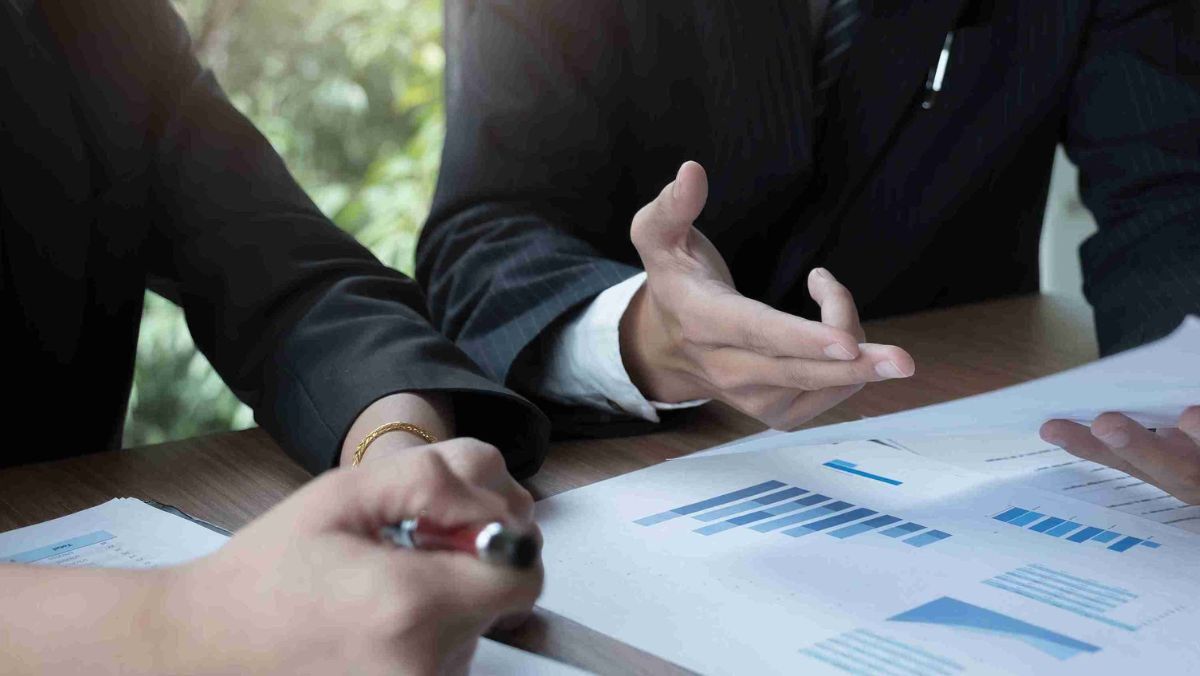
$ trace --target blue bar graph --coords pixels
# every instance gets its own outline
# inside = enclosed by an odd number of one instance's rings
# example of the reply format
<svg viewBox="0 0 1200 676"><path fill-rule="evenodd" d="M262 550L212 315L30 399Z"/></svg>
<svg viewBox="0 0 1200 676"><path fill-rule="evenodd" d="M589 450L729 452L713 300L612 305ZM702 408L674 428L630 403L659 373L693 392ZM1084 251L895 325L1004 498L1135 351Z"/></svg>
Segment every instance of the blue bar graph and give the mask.
<svg viewBox="0 0 1200 676"><path fill-rule="evenodd" d="M926 527L922 525L910 522L892 528L882 532L882 535L893 538L898 538L919 531L924 530Z"/></svg>
<svg viewBox="0 0 1200 676"><path fill-rule="evenodd" d="M1086 527L1068 538L1069 541L1079 543L1084 542L1103 532L1104 529L1093 527Z"/></svg>
<svg viewBox="0 0 1200 676"><path fill-rule="evenodd" d="M803 522L823 517L853 507L849 502L836 501L819 507L753 526L753 530L764 533Z"/></svg>
<svg viewBox="0 0 1200 676"><path fill-rule="evenodd" d="M1001 613L948 597L943 597L890 618L888 621L939 625L986 632L997 636L1020 641L1058 660L1066 660L1080 654L1100 652L1099 647Z"/></svg>
<svg viewBox="0 0 1200 676"><path fill-rule="evenodd" d="M740 515L725 521L703 527L694 531L704 535L711 535L740 526L756 522L773 516L777 516L793 512L804 507L819 504L830 499L822 494L811 494L800 499L747 514Z"/></svg>
<svg viewBox="0 0 1200 676"><path fill-rule="evenodd" d="M872 530L884 527L900 521L900 518L888 515L884 515L839 529L830 533L831 536L841 539L845 539Z"/></svg>
<svg viewBox="0 0 1200 676"><path fill-rule="evenodd" d="M1077 529L1082 525L1069 520L1061 525L1047 531L1045 534L1056 537L1060 537Z"/></svg>
<svg viewBox="0 0 1200 676"><path fill-rule="evenodd" d="M1048 517L1029 528L1036 532L1045 533L1051 529L1065 522L1065 520L1057 517Z"/></svg>
<svg viewBox="0 0 1200 676"><path fill-rule="evenodd" d="M638 519L635 523L645 526L650 526L670 520L722 505L783 487L784 483L777 481L769 481L712 498L673 509L668 511Z"/></svg>
<svg viewBox="0 0 1200 676"><path fill-rule="evenodd" d="M983 581L983 584L1027 598L1129 632L1136 631L1139 626L1108 617L1109 613L1137 599L1138 595L1127 590L1037 564L1030 564Z"/></svg>
<svg viewBox="0 0 1200 676"><path fill-rule="evenodd" d="M881 514L876 510L847 502L778 481L767 481L637 519L633 522L642 526L653 526L685 516L705 523L692 532L705 536L713 536L745 526L758 533L780 533L795 538L822 532L835 539L844 541L871 532L900 540L913 547L922 547L952 536L947 532L927 529L924 525L905 521L899 516Z"/></svg>
<svg viewBox="0 0 1200 676"><path fill-rule="evenodd" d="M1012 525L1023 527L1028 525L1040 519L1045 515L1034 511L1030 511L1025 514L1010 521Z"/></svg>
<svg viewBox="0 0 1200 676"><path fill-rule="evenodd" d="M857 508L832 517L827 518L808 525L783 531L783 534L793 537L799 537L824 530L876 514L876 511L864 508Z"/></svg>
<svg viewBox="0 0 1200 676"><path fill-rule="evenodd" d="M1010 507L993 516L995 520L1053 537L1065 537L1066 541L1077 544L1088 543L1098 543L1106 546L1108 550L1120 553L1126 552L1139 545L1153 550L1161 547L1161 543L1144 538L1133 537L1100 527L1090 526L1067 519L1047 515L1020 507Z"/></svg>
<svg viewBox="0 0 1200 676"><path fill-rule="evenodd" d="M692 518L707 522L717 520L752 509L780 502L808 492L803 489L793 487L787 489L755 498L723 508L696 515Z"/></svg>
<svg viewBox="0 0 1200 676"><path fill-rule="evenodd" d="M923 547L945 539L951 536L947 533L936 530L930 530L930 531L914 536L903 541L907 544L916 547Z"/></svg>
<svg viewBox="0 0 1200 676"><path fill-rule="evenodd" d="M823 466L832 469L894 486L902 485L903 482L883 476L866 472L857 468L857 463L836 459L825 463Z"/></svg>

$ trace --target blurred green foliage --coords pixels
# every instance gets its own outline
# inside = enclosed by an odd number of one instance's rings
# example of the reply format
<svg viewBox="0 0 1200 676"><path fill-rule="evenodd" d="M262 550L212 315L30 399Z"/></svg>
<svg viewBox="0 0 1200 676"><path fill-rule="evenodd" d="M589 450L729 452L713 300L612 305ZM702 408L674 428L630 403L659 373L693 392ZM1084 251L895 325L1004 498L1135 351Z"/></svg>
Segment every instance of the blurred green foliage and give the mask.
<svg viewBox="0 0 1200 676"><path fill-rule="evenodd" d="M198 58L214 72L236 106L253 120L286 160L294 175L328 216L370 248L384 262L411 274L416 235L429 206L444 134L442 87L444 56L441 43L442 12L439 0L174 0L193 33ZM250 426L253 416L237 401L194 347L179 310L169 302L148 293L124 444L137 445Z"/></svg>

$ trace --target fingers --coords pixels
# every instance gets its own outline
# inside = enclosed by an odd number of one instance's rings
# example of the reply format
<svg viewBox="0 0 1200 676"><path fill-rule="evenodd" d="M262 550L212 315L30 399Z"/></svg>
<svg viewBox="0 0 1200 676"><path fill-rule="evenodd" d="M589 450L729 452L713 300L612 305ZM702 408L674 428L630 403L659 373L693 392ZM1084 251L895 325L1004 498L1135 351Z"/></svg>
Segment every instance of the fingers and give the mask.
<svg viewBox="0 0 1200 676"><path fill-rule="evenodd" d="M388 553L398 562L393 568L401 575L416 577L430 581L425 587L426 596L424 602L439 612L477 619L481 630L494 624L501 618L526 614L530 612L542 589L544 574L540 563L532 568L519 570L484 562L462 553L396 550Z"/></svg>
<svg viewBox="0 0 1200 676"><path fill-rule="evenodd" d="M725 348L713 351L702 361L702 370L714 394L747 387L762 386L802 391L814 391L826 388L855 385L911 376L915 369L910 356L898 347L864 344L860 348L860 357L853 361L836 361L781 357L765 357L753 352L736 348Z"/></svg>
<svg viewBox="0 0 1200 676"><path fill-rule="evenodd" d="M1090 432L1085 427L1064 421L1051 421L1042 427L1042 437L1078 456L1114 467L1162 488L1181 500L1190 504L1200 504L1200 443L1184 429L1155 434L1126 416L1115 413L1105 413L1093 422ZM1195 422L1190 408L1180 423L1192 429Z"/></svg>
<svg viewBox="0 0 1200 676"><path fill-rule="evenodd" d="M477 440L468 438L460 438L437 444L435 449L447 462L452 471L469 484L490 490L501 496L505 501L509 512L519 519L519 523L513 525L527 526L533 522L534 502L531 494L514 479L508 471L503 456L495 447Z"/></svg>
<svg viewBox="0 0 1200 676"><path fill-rule="evenodd" d="M517 516L509 512L505 499L493 491L469 484L454 472L434 445L414 449L405 456L374 463L369 468L339 469L326 474L313 483L315 495L310 498L297 493L303 517L296 520L310 529L320 530L337 529L375 538L379 528L397 523L403 519L427 515L440 525L448 527L484 521L521 522Z"/></svg>
<svg viewBox="0 0 1200 676"><path fill-rule="evenodd" d="M681 319L682 339L687 343L715 347L736 347L767 356L819 359L852 360L859 356L858 340L854 334L843 329L791 315L735 293L726 293L704 298L696 302Z"/></svg>
<svg viewBox="0 0 1200 676"><path fill-rule="evenodd" d="M865 342L865 336L853 297L849 290L843 285L829 272L823 268L814 268L808 277L808 287L811 297L817 302L821 309L822 322L848 332L854 336L858 342Z"/></svg>
<svg viewBox="0 0 1200 676"><path fill-rule="evenodd" d="M635 215L631 229L631 239L644 264L648 269L676 249L683 247L694 222L701 212L707 199L708 187L707 178L703 168L695 162L686 162L680 168L674 181L666 186L658 196Z"/></svg>
<svg viewBox="0 0 1200 676"><path fill-rule="evenodd" d="M1044 441L1059 447L1080 458L1108 466L1136 477L1144 481L1150 482L1149 477L1141 473L1138 469L1110 451L1100 440L1093 436L1088 427L1066 420L1052 420L1042 425L1039 434Z"/></svg>

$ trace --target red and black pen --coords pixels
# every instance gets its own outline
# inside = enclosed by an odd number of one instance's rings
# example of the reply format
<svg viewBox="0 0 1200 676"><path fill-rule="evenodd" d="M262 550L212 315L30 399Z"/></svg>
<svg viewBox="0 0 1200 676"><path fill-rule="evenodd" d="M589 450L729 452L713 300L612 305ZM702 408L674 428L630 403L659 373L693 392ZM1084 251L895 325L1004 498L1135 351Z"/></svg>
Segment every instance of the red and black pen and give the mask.
<svg viewBox="0 0 1200 676"><path fill-rule="evenodd" d="M532 567L540 555L540 544L532 534L515 531L498 522L472 524L450 528L443 527L421 518L405 519L397 525L384 527L381 531L381 538L403 548L426 550L459 551L473 555L485 562L521 569Z"/></svg>

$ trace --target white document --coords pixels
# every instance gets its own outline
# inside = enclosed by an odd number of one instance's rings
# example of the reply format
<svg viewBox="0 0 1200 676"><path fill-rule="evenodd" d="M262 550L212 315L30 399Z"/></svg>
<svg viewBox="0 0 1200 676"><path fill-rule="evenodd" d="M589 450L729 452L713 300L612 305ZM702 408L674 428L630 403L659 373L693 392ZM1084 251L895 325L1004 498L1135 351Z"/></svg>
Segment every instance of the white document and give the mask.
<svg viewBox="0 0 1200 676"><path fill-rule="evenodd" d="M677 460L556 496L537 504L545 538L546 588L540 606L692 670L717 674L774 673L938 674L977 673L1177 673L1191 669L1200 657L1195 627L1200 626L1200 537L1174 528L993 475L978 473L873 442L851 443Z"/></svg>
<svg viewBox="0 0 1200 676"><path fill-rule="evenodd" d="M917 437L931 435L977 435L987 433L1034 433L1049 419L1059 418L1088 423L1107 411L1120 411L1149 427L1174 427L1183 409L1200 404L1200 319L1190 316L1178 330L1157 342L1054 375L992 392L894 414L785 434L771 434L712 449L711 454L738 453L809 444L831 443L854 440Z"/></svg>
<svg viewBox="0 0 1200 676"><path fill-rule="evenodd" d="M176 565L213 553L223 545L227 537L181 517L173 515L135 499L115 499L92 508L50 521L0 534L0 563L115 568L145 568ZM568 676L585 673L555 661L482 638L470 671L475 676L529 675L534 676Z"/></svg>

